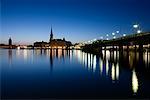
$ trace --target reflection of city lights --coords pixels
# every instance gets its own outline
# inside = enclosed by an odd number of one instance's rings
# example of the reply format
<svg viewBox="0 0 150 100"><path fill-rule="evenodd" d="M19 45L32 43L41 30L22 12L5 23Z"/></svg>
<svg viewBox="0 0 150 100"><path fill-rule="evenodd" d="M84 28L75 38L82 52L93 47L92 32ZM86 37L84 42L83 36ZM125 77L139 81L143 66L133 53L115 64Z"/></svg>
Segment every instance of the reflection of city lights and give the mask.
<svg viewBox="0 0 150 100"><path fill-rule="evenodd" d="M27 59L27 50L25 48L23 52L24 58L25 59Z"/></svg>
<svg viewBox="0 0 150 100"><path fill-rule="evenodd" d="M84 65L85 63L85 54L86 53L82 52L82 57L83 55L82 59L83 57L82 62Z"/></svg>
<svg viewBox="0 0 150 100"><path fill-rule="evenodd" d="M106 75L108 75L109 65L108 60L106 60Z"/></svg>
<svg viewBox="0 0 150 100"><path fill-rule="evenodd" d="M148 68L150 61L150 59L149 61L150 57L149 54L150 56L150 51L149 53L148 51L143 54L143 59L145 63L145 66L146 64Z"/></svg>
<svg viewBox="0 0 150 100"><path fill-rule="evenodd" d="M58 58L60 58L62 54L62 50L58 49Z"/></svg>
<svg viewBox="0 0 150 100"><path fill-rule="evenodd" d="M116 68L116 78L118 81L119 77L119 65L117 63Z"/></svg>
<svg viewBox="0 0 150 100"><path fill-rule="evenodd" d="M90 64L91 64L90 67L92 67L93 63L93 55L91 53L90 57L91 55L91 57L90 61L91 59Z"/></svg>
<svg viewBox="0 0 150 100"><path fill-rule="evenodd" d="M82 62L82 53L81 55L82 52L78 50L77 52L78 60L81 64Z"/></svg>
<svg viewBox="0 0 150 100"><path fill-rule="evenodd" d="M135 70L133 70L132 75L132 89L134 93L137 93L138 87L138 81Z"/></svg>
<svg viewBox="0 0 150 100"><path fill-rule="evenodd" d="M90 68L90 54L88 54L88 68Z"/></svg>
<svg viewBox="0 0 150 100"><path fill-rule="evenodd" d="M112 80L115 80L115 67L113 63L112 65L111 76Z"/></svg>
<svg viewBox="0 0 150 100"><path fill-rule="evenodd" d="M87 66L87 54L85 52L85 60L84 58L85 62L85 66Z"/></svg>
<svg viewBox="0 0 150 100"><path fill-rule="evenodd" d="M16 53L18 58L20 55L20 50L18 49Z"/></svg>
<svg viewBox="0 0 150 100"><path fill-rule="evenodd" d="M96 55L94 55L94 56L93 60L94 58L93 63L93 70L95 73L96 67Z"/></svg>
<svg viewBox="0 0 150 100"><path fill-rule="evenodd" d="M100 71L101 75L103 71L103 62L101 58L100 60Z"/></svg>
<svg viewBox="0 0 150 100"><path fill-rule="evenodd" d="M114 57L113 55L115 61L117 58L117 51L113 51L114 53Z"/></svg>
<svg viewBox="0 0 150 100"><path fill-rule="evenodd" d="M108 49L106 52L106 58L109 59L110 59L110 53Z"/></svg>

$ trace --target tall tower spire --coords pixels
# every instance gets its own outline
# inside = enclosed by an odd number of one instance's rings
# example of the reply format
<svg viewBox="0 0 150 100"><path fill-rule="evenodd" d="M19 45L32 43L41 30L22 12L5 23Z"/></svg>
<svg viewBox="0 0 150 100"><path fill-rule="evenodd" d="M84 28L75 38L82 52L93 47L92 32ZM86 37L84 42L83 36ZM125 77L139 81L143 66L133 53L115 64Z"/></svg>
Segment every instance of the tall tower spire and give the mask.
<svg viewBox="0 0 150 100"><path fill-rule="evenodd" d="M12 41L11 36L8 41L9 46L11 46L12 45Z"/></svg>
<svg viewBox="0 0 150 100"><path fill-rule="evenodd" d="M51 28L50 39L49 43L50 42L53 40L53 35L52 26Z"/></svg>

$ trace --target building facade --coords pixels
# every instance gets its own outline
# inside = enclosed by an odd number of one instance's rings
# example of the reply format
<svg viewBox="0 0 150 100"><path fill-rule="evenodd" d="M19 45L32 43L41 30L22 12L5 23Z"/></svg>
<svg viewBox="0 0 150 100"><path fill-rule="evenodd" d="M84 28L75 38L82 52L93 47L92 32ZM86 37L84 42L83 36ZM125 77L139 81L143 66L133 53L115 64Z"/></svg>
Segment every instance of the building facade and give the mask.
<svg viewBox="0 0 150 100"><path fill-rule="evenodd" d="M53 36L53 31L51 27L51 30L50 35L49 42L43 42L45 41L39 42L35 42L34 45L35 48L61 48L65 49L70 47L72 44L70 41L66 41L65 38L61 39L54 39Z"/></svg>

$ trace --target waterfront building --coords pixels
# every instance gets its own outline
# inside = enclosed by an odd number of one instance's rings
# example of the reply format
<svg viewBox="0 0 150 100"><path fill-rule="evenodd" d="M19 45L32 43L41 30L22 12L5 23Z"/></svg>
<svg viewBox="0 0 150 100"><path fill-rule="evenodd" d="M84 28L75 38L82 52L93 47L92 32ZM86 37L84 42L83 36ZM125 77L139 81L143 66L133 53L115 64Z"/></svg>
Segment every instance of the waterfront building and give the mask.
<svg viewBox="0 0 150 100"><path fill-rule="evenodd" d="M54 39L53 36L53 31L51 27L51 30L50 35L49 42L43 42L45 41L39 42L35 42L34 45L35 48L63 48L64 49L69 47L73 44L69 41L66 41L65 38L61 39Z"/></svg>
<svg viewBox="0 0 150 100"><path fill-rule="evenodd" d="M8 41L8 45L11 46L12 45L12 41L11 36Z"/></svg>

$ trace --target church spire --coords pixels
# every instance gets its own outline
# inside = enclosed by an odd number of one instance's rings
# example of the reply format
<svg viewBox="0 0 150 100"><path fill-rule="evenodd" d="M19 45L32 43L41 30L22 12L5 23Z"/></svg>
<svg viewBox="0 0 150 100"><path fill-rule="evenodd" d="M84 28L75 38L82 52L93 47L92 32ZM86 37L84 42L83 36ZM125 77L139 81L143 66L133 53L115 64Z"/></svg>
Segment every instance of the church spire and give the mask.
<svg viewBox="0 0 150 100"><path fill-rule="evenodd" d="M51 34L53 34L52 27L51 28Z"/></svg>
<svg viewBox="0 0 150 100"><path fill-rule="evenodd" d="M53 39L53 35L52 26L51 28L50 39L50 43Z"/></svg>

